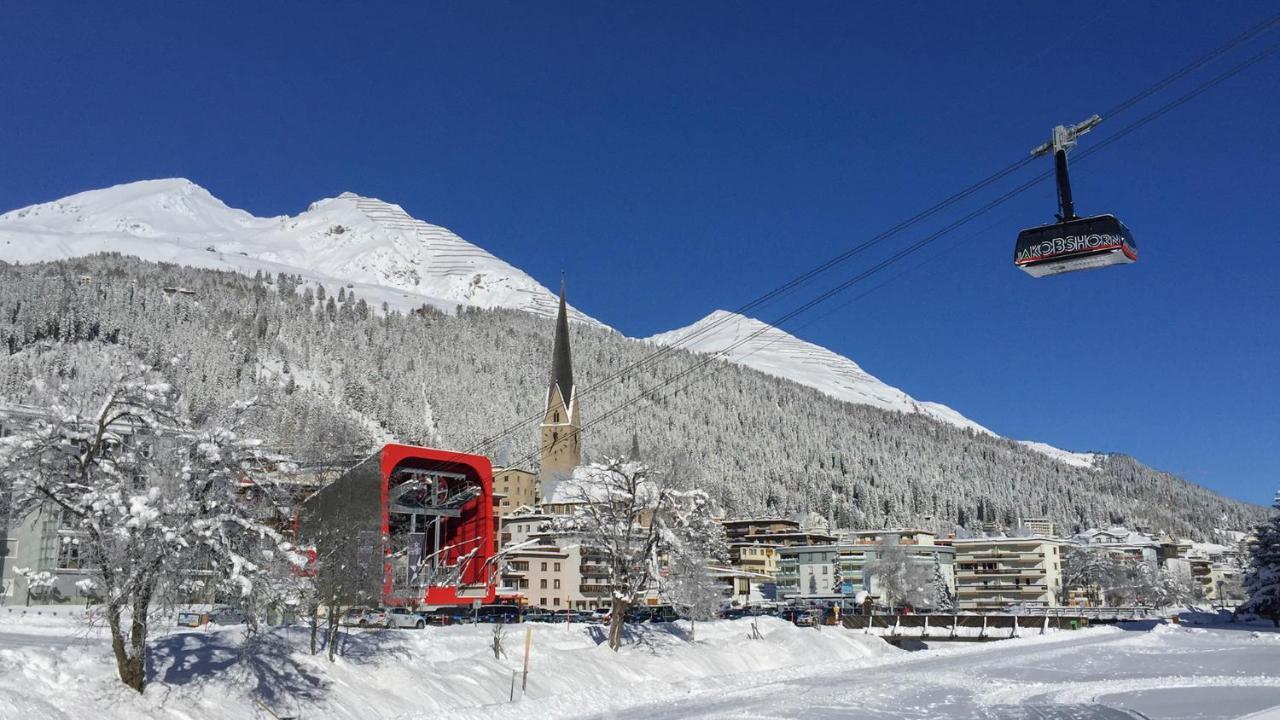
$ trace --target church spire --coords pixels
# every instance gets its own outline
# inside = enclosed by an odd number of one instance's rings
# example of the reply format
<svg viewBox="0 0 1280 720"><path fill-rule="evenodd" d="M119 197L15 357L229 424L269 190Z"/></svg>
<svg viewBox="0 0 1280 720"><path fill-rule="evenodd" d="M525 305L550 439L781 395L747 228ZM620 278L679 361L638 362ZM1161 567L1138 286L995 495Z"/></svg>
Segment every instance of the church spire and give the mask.
<svg viewBox="0 0 1280 720"><path fill-rule="evenodd" d="M559 300L559 308L554 338L552 371L550 391L558 387L566 409L573 406L574 387L570 350L569 332L565 294L565 284L562 276Z"/></svg>

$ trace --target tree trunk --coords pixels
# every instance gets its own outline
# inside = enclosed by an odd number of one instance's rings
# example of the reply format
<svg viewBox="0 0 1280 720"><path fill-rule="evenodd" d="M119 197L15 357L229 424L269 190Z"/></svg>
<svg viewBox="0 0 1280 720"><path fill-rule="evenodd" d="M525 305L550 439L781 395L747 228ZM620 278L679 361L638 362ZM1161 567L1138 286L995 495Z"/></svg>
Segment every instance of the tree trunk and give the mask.
<svg viewBox="0 0 1280 720"><path fill-rule="evenodd" d="M136 654L130 655L122 625L122 607L120 601L112 600L107 604L107 617L112 640L112 648L117 664L118 674L123 683L138 692L142 692L145 685L145 671L143 656Z"/></svg>
<svg viewBox="0 0 1280 720"><path fill-rule="evenodd" d="M319 627L318 622L318 604L312 604L309 609L310 650L310 654L314 656L318 651L318 631Z"/></svg>
<svg viewBox="0 0 1280 720"><path fill-rule="evenodd" d="M339 615L337 611L336 603L331 602L328 607L328 621L327 642L328 658L330 662L335 662L337 639L339 632Z"/></svg>
<svg viewBox="0 0 1280 720"><path fill-rule="evenodd" d="M612 604L608 642L611 649L615 651L619 649L622 643L623 631L625 627L625 615L631 604L615 596L612 600Z"/></svg>

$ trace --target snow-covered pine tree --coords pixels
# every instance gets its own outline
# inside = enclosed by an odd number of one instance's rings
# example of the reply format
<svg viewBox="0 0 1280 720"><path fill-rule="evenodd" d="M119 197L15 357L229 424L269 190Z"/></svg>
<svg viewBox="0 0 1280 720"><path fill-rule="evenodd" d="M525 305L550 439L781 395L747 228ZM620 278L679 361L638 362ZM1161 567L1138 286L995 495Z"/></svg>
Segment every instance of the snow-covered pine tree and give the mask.
<svg viewBox="0 0 1280 720"><path fill-rule="evenodd" d="M663 593L682 617L690 621L690 641L696 639L696 622L715 619L724 601L726 586L714 573L714 567L726 567L728 563L728 547L724 527L714 516L712 503L706 492L698 489L682 492L673 492L669 521L663 537L667 562L667 572L662 584Z"/></svg>
<svg viewBox="0 0 1280 720"><path fill-rule="evenodd" d="M1280 491L1272 504L1275 512L1270 519L1255 528L1255 538L1250 545L1249 564L1245 574L1243 584L1248 598L1239 610L1270 618L1276 627L1280 627Z"/></svg>
<svg viewBox="0 0 1280 720"><path fill-rule="evenodd" d="M935 612L949 612L954 610L956 605L954 594L943 573L940 565L934 564L934 574L931 586L931 591L934 601L932 608Z"/></svg>
<svg viewBox="0 0 1280 720"><path fill-rule="evenodd" d="M877 550L877 557L865 566L864 572L870 575L879 591L881 602L892 607L900 608L906 604L916 608L932 608L936 600L933 590L933 577L932 564L912 557L906 547L898 543L897 537L889 537Z"/></svg>

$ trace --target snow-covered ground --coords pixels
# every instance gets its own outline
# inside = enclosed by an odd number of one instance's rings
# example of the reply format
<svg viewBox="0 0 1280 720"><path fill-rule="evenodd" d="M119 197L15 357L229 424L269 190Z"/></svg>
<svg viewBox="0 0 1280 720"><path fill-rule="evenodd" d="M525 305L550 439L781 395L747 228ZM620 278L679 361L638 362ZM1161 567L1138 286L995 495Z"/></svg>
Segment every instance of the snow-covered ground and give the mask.
<svg viewBox="0 0 1280 720"><path fill-rule="evenodd" d="M462 626L411 631L353 631L336 663L306 653L303 629L283 629L243 644L239 629L172 631L155 639L150 687L141 697L116 682L107 642L100 631L86 629L76 615L22 616L0 610L0 718L214 718L272 717L323 718L513 718L901 718L1189 718L1280 717L1280 635L1261 629L1184 628L1168 625L1128 630L1105 627L988 643L959 643L919 652L900 651L872 636L837 628L801 629L770 617L757 620L761 639L750 639L750 620L699 623L692 643L684 626L638 626L629 644L616 654L603 645L603 628L593 626L533 625L528 692L520 693L519 680L525 625L507 628L505 658L495 660L489 646L493 626Z"/></svg>

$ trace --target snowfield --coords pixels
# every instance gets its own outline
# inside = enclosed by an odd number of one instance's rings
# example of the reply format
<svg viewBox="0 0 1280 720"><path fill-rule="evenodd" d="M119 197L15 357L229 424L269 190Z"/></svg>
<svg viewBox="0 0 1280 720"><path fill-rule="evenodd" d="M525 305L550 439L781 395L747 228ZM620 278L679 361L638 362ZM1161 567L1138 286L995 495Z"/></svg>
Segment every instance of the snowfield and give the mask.
<svg viewBox="0 0 1280 720"><path fill-rule="evenodd" d="M213 718L285 717L308 718L701 718L1255 718L1280 717L1280 634L1256 628L1212 629L1147 624L1130 629L1102 627L986 643L955 643L919 652L899 651L873 636L838 628L802 629L772 618L757 619L761 639L750 639L750 620L698 623L693 643L686 624L639 626L617 655L605 647L603 627L533 624L528 692L521 694L518 677L526 625L506 628L507 657L495 660L489 646L493 625L459 626L418 631L352 631L336 664L306 653L306 630L290 627L244 642L241 628L173 632L154 640L150 687L141 697L116 682L107 641L72 617L19 618L0 612L0 718Z"/></svg>
<svg viewBox="0 0 1280 720"><path fill-rule="evenodd" d="M228 206L198 185L184 178L135 182L77 194L0 214L0 260L27 264L113 251L147 260L252 274L300 274L310 285L324 284L331 293L348 284L376 308L383 302L402 310L428 304L451 311L459 304L481 307L508 307L554 318L558 297L527 274L445 228L412 217L398 205L351 193L317 201L299 215L262 218ZM574 309L572 319L596 325L600 323Z"/></svg>

